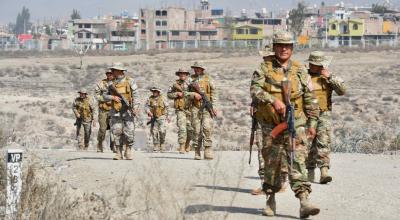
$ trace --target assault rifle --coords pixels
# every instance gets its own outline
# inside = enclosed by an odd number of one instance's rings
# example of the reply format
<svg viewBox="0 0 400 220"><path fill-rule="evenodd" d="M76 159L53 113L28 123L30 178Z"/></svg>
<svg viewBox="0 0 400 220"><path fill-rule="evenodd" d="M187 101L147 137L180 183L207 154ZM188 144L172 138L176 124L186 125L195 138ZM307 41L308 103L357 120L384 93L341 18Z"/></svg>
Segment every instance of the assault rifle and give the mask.
<svg viewBox="0 0 400 220"><path fill-rule="evenodd" d="M201 113L205 108L210 114L211 118L217 117L216 116L216 115L212 104L204 92L200 87L198 83L193 83L190 85L194 92L195 92L201 95L202 99L202 104L200 108Z"/></svg>
<svg viewBox="0 0 400 220"><path fill-rule="evenodd" d="M77 139L79 135L79 131L81 127L83 120L82 118L76 118L76 120L74 124L74 127L75 125L77 127L76 134Z"/></svg>
<svg viewBox="0 0 400 220"><path fill-rule="evenodd" d="M252 152L252 148L254 144L255 134L257 127L257 122L255 114L254 107L255 107L253 103L252 104L252 110L251 114L252 120L251 132L250 141L250 151L249 160L249 164L251 164Z"/></svg>
<svg viewBox="0 0 400 220"><path fill-rule="evenodd" d="M112 94L120 98L122 103L123 107L124 108L128 110L127 113L128 111L129 116L134 117L136 116L136 113L134 112L132 107L127 99L118 92L113 84L110 84L109 87L110 94Z"/></svg>

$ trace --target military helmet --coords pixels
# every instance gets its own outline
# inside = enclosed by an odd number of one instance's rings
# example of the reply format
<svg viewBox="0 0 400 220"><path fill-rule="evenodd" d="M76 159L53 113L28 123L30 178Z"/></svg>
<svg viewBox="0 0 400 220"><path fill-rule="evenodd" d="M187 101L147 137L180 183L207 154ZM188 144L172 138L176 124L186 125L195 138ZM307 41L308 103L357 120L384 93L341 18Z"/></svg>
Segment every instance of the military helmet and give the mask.
<svg viewBox="0 0 400 220"><path fill-rule="evenodd" d="M156 87L151 87L150 90L151 92L156 91L160 92L161 94L162 90L160 88Z"/></svg>
<svg viewBox="0 0 400 220"><path fill-rule="evenodd" d="M180 73L187 73L185 74L190 75L190 72L189 71L182 68L181 67L178 71L177 70L175 74L178 76Z"/></svg>
<svg viewBox="0 0 400 220"><path fill-rule="evenodd" d="M127 70L123 65L122 63L118 62L114 63L113 63L111 67L108 69L112 70L114 69L117 70L125 71Z"/></svg>
<svg viewBox="0 0 400 220"><path fill-rule="evenodd" d="M204 70L205 70L205 67L201 64L199 62L195 62L191 67L192 68L200 68Z"/></svg>
<svg viewBox="0 0 400 220"><path fill-rule="evenodd" d="M85 88L81 88L78 92L78 93L83 94L87 94L87 90Z"/></svg>
<svg viewBox="0 0 400 220"><path fill-rule="evenodd" d="M275 53L270 46L271 45L266 45L264 49L260 51L259 50L259 55L263 57L274 56L275 54Z"/></svg>
<svg viewBox="0 0 400 220"><path fill-rule="evenodd" d="M325 54L321 51L313 51L309 56L309 58L305 61L308 62L314 65L326 67L330 64L333 58L332 56L325 56Z"/></svg>
<svg viewBox="0 0 400 220"><path fill-rule="evenodd" d="M274 32L273 39L273 44L294 44L294 41L293 36L290 32L284 31L279 31L275 33Z"/></svg>

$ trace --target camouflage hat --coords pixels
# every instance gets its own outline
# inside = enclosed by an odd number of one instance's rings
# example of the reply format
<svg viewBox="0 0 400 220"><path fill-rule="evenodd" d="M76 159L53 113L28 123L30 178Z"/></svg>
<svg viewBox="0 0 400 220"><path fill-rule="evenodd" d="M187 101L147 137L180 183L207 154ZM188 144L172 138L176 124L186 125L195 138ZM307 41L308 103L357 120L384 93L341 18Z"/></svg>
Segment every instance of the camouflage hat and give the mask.
<svg viewBox="0 0 400 220"><path fill-rule="evenodd" d="M151 92L156 91L160 92L161 94L162 90L160 88L156 87L151 87L150 90Z"/></svg>
<svg viewBox="0 0 400 220"><path fill-rule="evenodd" d="M190 67L193 68L200 68L204 70L205 70L205 67L201 64L197 62L196 62Z"/></svg>
<svg viewBox="0 0 400 220"><path fill-rule="evenodd" d="M325 56L325 54L323 52L319 51L313 51L309 56L309 58L305 61L308 62L314 65L326 67L330 64L333 58L332 56Z"/></svg>
<svg viewBox="0 0 400 220"><path fill-rule="evenodd" d="M187 73L185 74L190 75L190 72L189 71L182 68L181 67L178 71L177 70L175 74L178 75L181 73Z"/></svg>
<svg viewBox="0 0 400 220"><path fill-rule="evenodd" d="M271 47L268 45L266 45L264 49L260 51L259 50L259 55L263 57L274 56L275 54Z"/></svg>
<svg viewBox="0 0 400 220"><path fill-rule="evenodd" d="M122 63L118 62L114 63L113 63L111 67L108 69L112 70L114 69L117 70L125 71L127 70L123 65Z"/></svg>
<svg viewBox="0 0 400 220"><path fill-rule="evenodd" d="M84 88L83 88L79 90L78 93L83 94L87 94L87 90Z"/></svg>
<svg viewBox="0 0 400 220"><path fill-rule="evenodd" d="M294 41L293 36L290 32L284 31L279 31L275 33L274 32L273 39L273 44L294 44Z"/></svg>

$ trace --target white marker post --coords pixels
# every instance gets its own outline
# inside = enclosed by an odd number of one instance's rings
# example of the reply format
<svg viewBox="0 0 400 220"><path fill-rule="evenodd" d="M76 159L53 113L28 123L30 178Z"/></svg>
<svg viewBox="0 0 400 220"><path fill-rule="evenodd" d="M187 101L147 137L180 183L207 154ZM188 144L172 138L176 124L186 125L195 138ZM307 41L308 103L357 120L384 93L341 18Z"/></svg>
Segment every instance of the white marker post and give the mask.
<svg viewBox="0 0 400 220"><path fill-rule="evenodd" d="M22 186L22 155L23 151L15 149L9 149L7 152L7 192L6 215L6 219L14 219L17 213L18 203L19 203Z"/></svg>

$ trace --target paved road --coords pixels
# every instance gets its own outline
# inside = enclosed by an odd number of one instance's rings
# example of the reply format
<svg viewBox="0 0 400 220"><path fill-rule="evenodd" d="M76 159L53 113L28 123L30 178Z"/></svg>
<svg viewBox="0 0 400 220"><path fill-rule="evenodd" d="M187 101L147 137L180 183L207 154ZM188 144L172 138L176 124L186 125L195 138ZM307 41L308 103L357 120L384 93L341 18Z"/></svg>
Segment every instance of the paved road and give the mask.
<svg viewBox="0 0 400 220"><path fill-rule="evenodd" d="M112 153L79 152L60 150L58 151L41 151L41 155L54 167L55 171L63 181L76 191L91 192L102 195L121 216L125 216L131 219L174 219L181 218L183 214L186 219L267 219L260 214L265 202L265 196L253 196L249 194L250 190L260 184L257 175L256 157L250 167L247 163L248 152L218 152L214 161L196 161L192 160L194 154L180 155L174 152L160 153L135 152L133 161L112 161ZM312 184L312 201L320 206L321 214L311 219L400 219L400 156L348 154L334 154L332 161L332 174L335 180L329 185ZM298 217L299 202L294 197L292 191L289 189L277 195L277 217L272 219L294 219Z"/></svg>

